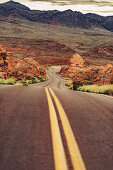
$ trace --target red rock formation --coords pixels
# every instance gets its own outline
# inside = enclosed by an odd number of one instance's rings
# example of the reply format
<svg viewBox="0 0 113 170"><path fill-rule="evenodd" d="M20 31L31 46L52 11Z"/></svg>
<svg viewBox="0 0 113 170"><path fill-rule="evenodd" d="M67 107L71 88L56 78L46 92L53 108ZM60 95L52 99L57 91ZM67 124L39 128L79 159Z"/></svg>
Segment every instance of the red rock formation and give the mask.
<svg viewBox="0 0 113 170"><path fill-rule="evenodd" d="M70 60L71 65L72 67L75 66L79 66L79 67L84 65L84 61L80 55L76 53L75 56L74 54Z"/></svg>
<svg viewBox="0 0 113 170"><path fill-rule="evenodd" d="M15 77L17 79L21 79L27 77L31 77L29 78L36 77L46 77L46 75L45 68L39 65L40 64L31 58L27 58L19 59L13 56L14 55L10 52L5 51L1 45L0 47L0 77L3 78Z"/></svg>
<svg viewBox="0 0 113 170"><path fill-rule="evenodd" d="M107 77L105 79L105 83L108 84L112 83L111 81L113 77L113 66L112 64L108 64L104 66L100 65L101 66L91 65L87 65L79 54L75 54L70 61L70 66L66 66L61 68L60 73L61 75L69 77L73 79L73 81L79 81L84 84L102 84L103 82L103 77Z"/></svg>
<svg viewBox="0 0 113 170"><path fill-rule="evenodd" d="M49 21L48 24L51 25L56 26L60 26L60 23L53 21Z"/></svg>

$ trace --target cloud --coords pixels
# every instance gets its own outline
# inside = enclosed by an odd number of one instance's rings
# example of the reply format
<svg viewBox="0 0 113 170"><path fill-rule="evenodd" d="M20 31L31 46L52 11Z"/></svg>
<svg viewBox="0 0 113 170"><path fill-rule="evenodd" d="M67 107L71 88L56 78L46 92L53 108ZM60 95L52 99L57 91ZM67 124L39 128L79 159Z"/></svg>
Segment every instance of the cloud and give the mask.
<svg viewBox="0 0 113 170"><path fill-rule="evenodd" d="M113 0L28 0L30 1L34 2L32 1L37 2L35 1L40 2L38 1L43 2L49 2L53 4L54 5L62 5L60 6L65 5L79 5L77 4L86 5L90 5L105 6L113 6Z"/></svg>
<svg viewBox="0 0 113 170"><path fill-rule="evenodd" d="M57 10L62 11L70 9L74 11L79 11L85 14L86 13L94 13L105 16L113 16L113 0L66 0L68 1L64 0L28 0L28 3L24 4L26 5L30 8L34 10L34 9L43 10ZM59 4L60 2L60 6Z"/></svg>

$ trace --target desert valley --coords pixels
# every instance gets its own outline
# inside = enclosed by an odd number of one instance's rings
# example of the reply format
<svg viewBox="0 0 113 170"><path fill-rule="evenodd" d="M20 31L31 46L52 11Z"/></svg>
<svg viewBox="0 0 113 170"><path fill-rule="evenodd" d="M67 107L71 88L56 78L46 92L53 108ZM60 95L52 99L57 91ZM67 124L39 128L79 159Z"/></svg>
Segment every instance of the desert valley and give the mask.
<svg viewBox="0 0 113 170"><path fill-rule="evenodd" d="M13 1L8 2L0 5L0 15L1 13L0 22L1 22L0 29L1 34L0 39L0 43L2 48L8 53L8 57L10 61L13 66L13 71L9 69L3 69L2 62L2 53L1 56L1 78L3 78L3 74L9 74L7 75L17 74L17 77L24 78L30 76L31 79L38 74L45 77L46 71L46 67L54 65L58 65L62 66L60 73L65 76L70 77L75 81L82 81L81 83L85 85L92 84L102 85L102 76L106 75L107 79L105 83L108 84L112 84L113 80L113 34L112 29L113 21L112 17L103 17L98 15L92 14L88 14L86 15L68 10L63 12L55 11L42 12L40 11L33 11L23 5ZM41 73L39 70L37 74L33 73L33 69L29 62L36 64L32 67L39 67L39 63L43 68ZM84 64L79 64L79 58L83 60ZM72 59L74 54L74 60L70 63L71 57ZM76 58L79 54L81 57ZM8 76L8 78L12 78L12 76ZM27 68L29 71L25 72ZM17 68L18 66L23 68Z"/></svg>
<svg viewBox="0 0 113 170"><path fill-rule="evenodd" d="M113 16L102 16L97 14L91 13L84 14L70 9L62 11L56 10L32 10L27 6L12 0L0 4L0 170L112 170L113 166L112 156L113 156L112 148L113 138L112 132L113 128L112 118L113 110ZM54 4L57 1L49 1ZM30 2L36 2L31 0Z"/></svg>

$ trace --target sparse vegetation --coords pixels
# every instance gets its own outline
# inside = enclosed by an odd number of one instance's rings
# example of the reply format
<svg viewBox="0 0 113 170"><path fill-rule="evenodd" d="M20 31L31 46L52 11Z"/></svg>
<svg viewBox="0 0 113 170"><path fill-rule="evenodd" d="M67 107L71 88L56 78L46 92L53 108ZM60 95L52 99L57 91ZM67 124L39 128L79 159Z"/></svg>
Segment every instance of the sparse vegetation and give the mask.
<svg viewBox="0 0 113 170"><path fill-rule="evenodd" d="M15 79L10 78L8 79L4 79L0 78L0 84L10 85L14 85L16 83Z"/></svg>
<svg viewBox="0 0 113 170"><path fill-rule="evenodd" d="M97 68L97 69L92 68L91 71L94 71L96 74L101 70Z"/></svg>
<svg viewBox="0 0 113 170"><path fill-rule="evenodd" d="M77 91L89 92L94 93L99 93L97 94L101 93L99 94L113 95L113 84L105 85L100 85L102 86L98 85L84 85L80 82L75 82L71 83L69 82L65 82L65 85L70 89Z"/></svg>
<svg viewBox="0 0 113 170"><path fill-rule="evenodd" d="M27 81L23 80L20 82L23 86L28 86L29 84Z"/></svg>
<svg viewBox="0 0 113 170"><path fill-rule="evenodd" d="M110 81L111 83L112 85L113 83L113 76L112 76Z"/></svg>
<svg viewBox="0 0 113 170"><path fill-rule="evenodd" d="M65 84L68 88L69 87L73 84L66 81Z"/></svg>
<svg viewBox="0 0 113 170"><path fill-rule="evenodd" d="M31 84L34 84L40 82L38 80L34 79L32 79L31 82Z"/></svg>
<svg viewBox="0 0 113 170"><path fill-rule="evenodd" d="M73 83L67 82L65 82L65 85L70 89L77 90L78 87L83 85L82 84L80 81L76 82L74 81Z"/></svg>
<svg viewBox="0 0 113 170"><path fill-rule="evenodd" d="M38 79L40 82L44 82L46 80L40 77L38 77Z"/></svg>
<svg viewBox="0 0 113 170"><path fill-rule="evenodd" d="M76 82L75 80L73 83L73 90L77 90L79 86L80 86L84 85L79 81Z"/></svg>
<svg viewBox="0 0 113 170"><path fill-rule="evenodd" d="M81 71L78 73L81 74L85 72Z"/></svg>
<svg viewBox="0 0 113 170"><path fill-rule="evenodd" d="M80 87L76 90L85 92L98 93L110 95L113 95L113 85L103 85L101 86L97 85L85 85Z"/></svg>
<svg viewBox="0 0 113 170"><path fill-rule="evenodd" d="M26 80L31 80L32 78L28 76L27 75Z"/></svg>
<svg viewBox="0 0 113 170"><path fill-rule="evenodd" d="M33 84L43 82L47 80L44 78L39 77L37 78L31 77L33 78L30 78L26 80L26 79L21 81L21 82L23 85L24 86L28 86L29 84Z"/></svg>
<svg viewBox="0 0 113 170"><path fill-rule="evenodd" d="M24 79L20 81L16 81L16 80L12 78L4 79L0 78L0 84L7 85L16 85L14 84L19 85L28 86L29 84L33 84L43 82L47 80L46 78L34 78L34 77L28 80L27 78L27 80L25 79Z"/></svg>

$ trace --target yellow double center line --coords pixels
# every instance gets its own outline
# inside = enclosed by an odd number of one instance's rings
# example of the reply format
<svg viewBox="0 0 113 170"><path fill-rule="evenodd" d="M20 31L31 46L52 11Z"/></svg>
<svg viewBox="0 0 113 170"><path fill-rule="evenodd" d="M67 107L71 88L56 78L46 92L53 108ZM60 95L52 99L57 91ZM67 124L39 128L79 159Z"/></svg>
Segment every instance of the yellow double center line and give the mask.
<svg viewBox="0 0 113 170"><path fill-rule="evenodd" d="M86 170L86 168L83 161L78 145L75 139L74 135L67 117L65 112L59 100L51 88L45 88L47 96L49 108L50 118L51 128L52 138L53 148L54 158L55 166L55 170L68 170L68 166L67 163L64 149L62 141L59 127L58 122L57 116L56 113L51 97L49 93L49 90L56 104L58 110L59 116L61 120L62 125L66 140L70 156L72 164L74 170Z"/></svg>

